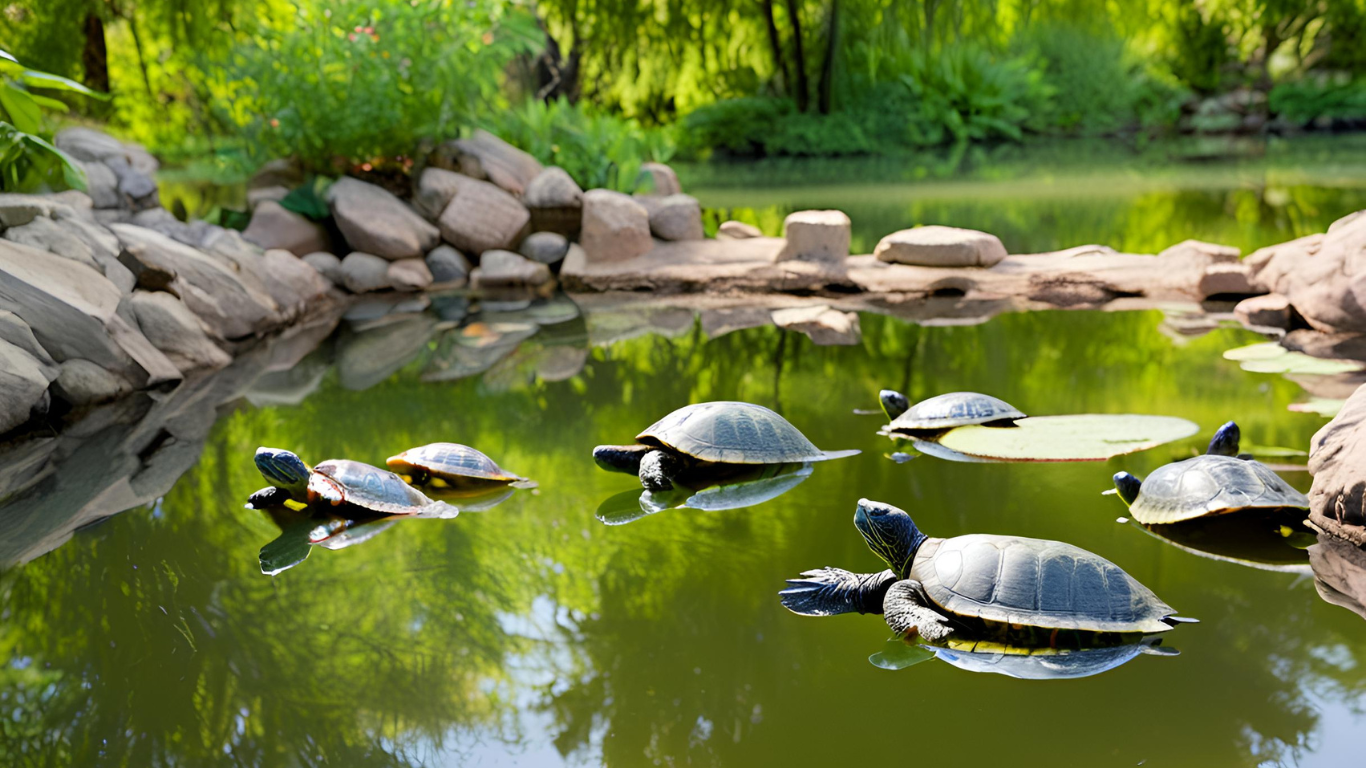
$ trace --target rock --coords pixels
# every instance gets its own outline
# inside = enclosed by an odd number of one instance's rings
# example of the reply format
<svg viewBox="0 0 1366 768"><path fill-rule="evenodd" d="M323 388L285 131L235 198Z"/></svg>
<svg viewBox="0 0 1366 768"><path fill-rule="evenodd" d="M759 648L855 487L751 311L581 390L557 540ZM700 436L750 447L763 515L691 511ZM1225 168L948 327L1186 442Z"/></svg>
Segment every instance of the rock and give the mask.
<svg viewBox="0 0 1366 768"><path fill-rule="evenodd" d="M1328 234L1310 236L1256 251L1242 262L1249 267L1259 288L1284 295L1299 314L1312 327L1322 332L1345 331L1366 331L1366 216L1344 220Z"/></svg>
<svg viewBox="0 0 1366 768"><path fill-rule="evenodd" d="M59 192L48 193L44 196L52 201L72 208L81 218L88 219L92 218L93 200L85 191L70 189Z"/></svg>
<svg viewBox="0 0 1366 768"><path fill-rule="evenodd" d="M1205 270L1196 289L1203 299L1218 296L1251 296L1262 292L1253 285L1252 271L1242 263L1213 263Z"/></svg>
<svg viewBox="0 0 1366 768"><path fill-rule="evenodd" d="M895 232L883 238L875 248L874 254L880 261L921 266L948 267L991 267L1007 257L1007 252L999 238L986 232L935 225L929 225Z"/></svg>
<svg viewBox="0 0 1366 768"><path fill-rule="evenodd" d="M423 170L418 182L413 198L413 205L416 210L430 221L436 221L459 189L462 180L470 178L449 170L434 167L430 167Z"/></svg>
<svg viewBox="0 0 1366 768"><path fill-rule="evenodd" d="M82 359L70 359L61 364L59 373L53 384L54 394L62 400L75 406L84 406L110 401L133 390L131 383L116 374L93 362Z"/></svg>
<svg viewBox="0 0 1366 768"><path fill-rule="evenodd" d="M475 178L485 178L502 189L514 195L522 195L529 183L542 172L543 166L532 156L480 128L470 138L455 140L448 145L455 153L462 168L470 168L469 175Z"/></svg>
<svg viewBox="0 0 1366 768"><path fill-rule="evenodd" d="M500 286L540 286L552 280L549 267L545 264L528 259L516 253L503 250L492 250L481 254L480 265L473 270L470 277L472 287L479 288Z"/></svg>
<svg viewBox="0 0 1366 768"><path fill-rule="evenodd" d="M816 306L773 311L772 316L774 324L783 329L796 331L806 334L816 345L855 345L861 342L861 334L858 315L852 312L844 312L825 306Z"/></svg>
<svg viewBox="0 0 1366 768"><path fill-rule="evenodd" d="M518 250L520 254L534 261L549 265L555 264L561 261L567 253L570 245L567 239L563 235L552 232L538 232L530 235L523 240Z"/></svg>
<svg viewBox="0 0 1366 768"><path fill-rule="evenodd" d="M117 224L110 226L125 248L120 260L137 275L139 287L155 289L160 286L144 284L143 277L156 278L148 282L160 282L167 272L175 278L163 287L172 291L219 336L226 339L244 338L266 330L276 322L275 313L278 308L272 298L248 287L235 271L206 254L151 230L127 224Z"/></svg>
<svg viewBox="0 0 1366 768"><path fill-rule="evenodd" d="M628 260L648 252L653 246L648 211L640 203L623 193L602 189L594 189L583 195L583 215L580 242L586 253L589 263L604 263Z"/></svg>
<svg viewBox="0 0 1366 768"><path fill-rule="evenodd" d="M249 190L277 187L291 189L301 186L304 181L304 173L293 160L286 158L279 158L263 164L252 176L248 183Z"/></svg>
<svg viewBox="0 0 1366 768"><path fill-rule="evenodd" d="M0 434L7 433L46 411L48 386L57 375L59 369L55 364L42 362L20 347L0 338Z"/></svg>
<svg viewBox="0 0 1366 768"><path fill-rule="evenodd" d="M1362 210L1347 214L1335 221L1328 227L1327 232L1332 233L1339 229L1345 227L1366 215L1366 210Z"/></svg>
<svg viewBox="0 0 1366 768"><path fill-rule="evenodd" d="M1312 437L1308 467L1314 479L1309 493L1311 522L1335 536L1346 539L1359 546L1366 546L1366 474L1361 471L1366 465L1366 385L1350 396L1338 414Z"/></svg>
<svg viewBox="0 0 1366 768"><path fill-rule="evenodd" d="M27 225L39 217L55 218L59 214L74 214L74 209L50 197L8 193L0 193L0 227L14 227Z"/></svg>
<svg viewBox="0 0 1366 768"><path fill-rule="evenodd" d="M341 260L340 271L343 286L353 293L363 293L390 288L388 273L389 262L375 255L357 251L350 254Z"/></svg>
<svg viewBox="0 0 1366 768"><path fill-rule="evenodd" d="M322 225L284 207L277 202L266 200L257 204L247 227L241 234L244 239L264 249L280 248L301 256L316 252L329 250L330 246L326 230Z"/></svg>
<svg viewBox="0 0 1366 768"><path fill-rule="evenodd" d="M38 341L31 327L21 318L12 312L0 308L0 341L4 341L18 348L33 357L44 367L51 367L53 372L49 379L55 378L56 362L42 345Z"/></svg>
<svg viewBox="0 0 1366 768"><path fill-rule="evenodd" d="M428 254L425 260L435 282L443 284L463 284L467 281L471 268L470 264L463 254L451 246L440 245Z"/></svg>
<svg viewBox="0 0 1366 768"><path fill-rule="evenodd" d="M664 197L679 194L683 191L676 174L668 165L654 162L642 163L637 180L637 192Z"/></svg>
<svg viewBox="0 0 1366 768"><path fill-rule="evenodd" d="M1288 299L1279 294L1267 294L1243 299L1233 308L1233 314L1244 326L1287 329L1291 328L1293 313Z"/></svg>
<svg viewBox="0 0 1366 768"><path fill-rule="evenodd" d="M522 196L524 204L532 208L580 207L582 203L583 191L570 175L561 168L553 166L545 169L528 184Z"/></svg>
<svg viewBox="0 0 1366 768"><path fill-rule="evenodd" d="M118 180L113 171L102 163L96 162L87 162L80 164L86 175L87 194L91 197L94 209L111 209L119 207L122 199L118 190Z"/></svg>
<svg viewBox="0 0 1366 768"><path fill-rule="evenodd" d="M761 307L732 307L701 310L700 317L703 332L711 339L734 331L774 324L773 316L769 311Z"/></svg>
<svg viewBox="0 0 1366 768"><path fill-rule="evenodd" d="M291 252L283 249L271 249L266 251L262 258L266 278L265 283L272 297L283 312L294 317L301 314L315 301L327 293L331 286L328 280L313 267Z"/></svg>
<svg viewBox="0 0 1366 768"><path fill-rule="evenodd" d="M249 188L246 197L248 209L253 210L265 202L279 202L288 196L291 190L284 186L272 186L260 188Z"/></svg>
<svg viewBox="0 0 1366 768"><path fill-rule="evenodd" d="M130 300L140 329L152 344L159 350L183 373L201 369L215 369L224 367L232 363L232 357L217 346L205 331L197 317L177 297L165 292L135 291Z"/></svg>
<svg viewBox="0 0 1366 768"><path fill-rule="evenodd" d="M661 198L649 213L649 225L654 236L667 241L700 240L704 238L700 205L695 198L680 193Z"/></svg>
<svg viewBox="0 0 1366 768"><path fill-rule="evenodd" d="M340 270L341 259L329 252L319 252L309 253L303 257L303 261L325 278L335 285L342 285L342 278Z"/></svg>
<svg viewBox="0 0 1366 768"><path fill-rule="evenodd" d="M404 291L420 291L432 284L434 278L432 273L423 259L406 259L393 262L389 265L387 273L389 283L395 290Z"/></svg>
<svg viewBox="0 0 1366 768"><path fill-rule="evenodd" d="M457 189L438 219L441 234L445 241L462 251L469 253L482 253L488 250L512 248L520 238L530 219L530 212L512 195L490 183L456 176Z"/></svg>
<svg viewBox="0 0 1366 768"><path fill-rule="evenodd" d="M1242 252L1236 247L1188 239L1159 252L1158 257L1179 257L1189 255L1199 255L1207 257L1214 263L1229 263L1238 261Z"/></svg>
<svg viewBox="0 0 1366 768"><path fill-rule="evenodd" d="M730 220L722 223L719 227L717 236L720 238L739 239L745 239L762 237L763 233L759 228L746 223L733 220Z"/></svg>
<svg viewBox="0 0 1366 768"><path fill-rule="evenodd" d="M27 224L6 229L2 235L5 239L51 253L59 257L83 264L97 271L103 271L101 265L95 260L93 249L82 239L50 218L44 217L37 217Z"/></svg>
<svg viewBox="0 0 1366 768"><path fill-rule="evenodd" d="M330 187L326 196L339 229L352 249L391 260L420 257L438 243L439 231L399 199L380 187L349 177L343 177Z"/></svg>
<svg viewBox="0 0 1366 768"><path fill-rule="evenodd" d="M120 155L108 158L103 162L114 174L117 179L117 191L120 197L120 206L135 211L154 208L160 206L157 186L151 176L134 167L126 157Z"/></svg>
<svg viewBox="0 0 1366 768"><path fill-rule="evenodd" d="M847 215L837 210L811 210L792 213L787 216L784 223L784 236L786 244L776 257L776 261L798 260L818 262L834 266L842 264L849 254L851 235L851 222Z"/></svg>

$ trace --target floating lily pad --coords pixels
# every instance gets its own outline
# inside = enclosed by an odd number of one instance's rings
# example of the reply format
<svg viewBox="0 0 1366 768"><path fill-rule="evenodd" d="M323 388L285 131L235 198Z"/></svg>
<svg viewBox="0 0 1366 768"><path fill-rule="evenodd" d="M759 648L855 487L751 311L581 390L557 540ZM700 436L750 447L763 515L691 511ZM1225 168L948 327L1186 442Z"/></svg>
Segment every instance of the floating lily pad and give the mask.
<svg viewBox="0 0 1366 768"><path fill-rule="evenodd" d="M1197 434L1199 427L1191 421L1173 417L1126 414L1082 414L1074 415L1031 417L1019 420L1011 427L964 426L948 431L937 440L940 445L958 453L973 457L1004 461L1098 461L1147 449Z"/></svg>
<svg viewBox="0 0 1366 768"><path fill-rule="evenodd" d="M1281 458L1296 457L1308 457L1308 452L1300 449L1277 446L1265 446L1251 445L1243 444L1240 450L1256 457Z"/></svg>
<svg viewBox="0 0 1366 768"><path fill-rule="evenodd" d="M1301 413L1311 413L1327 418L1333 418L1340 412L1346 401L1342 399L1315 397L1300 403L1293 403L1288 406L1289 411Z"/></svg>
<svg viewBox="0 0 1366 768"><path fill-rule="evenodd" d="M1354 361L1318 358L1298 352L1286 352L1285 354L1272 358L1252 359L1241 362L1240 366L1243 370L1256 373L1300 374L1307 375L1330 375L1353 372L1361 370L1361 364Z"/></svg>
<svg viewBox="0 0 1366 768"><path fill-rule="evenodd" d="M1222 354L1225 359L1239 362L1248 361L1274 359L1290 353L1287 349L1276 342L1262 342L1227 350Z"/></svg>
<svg viewBox="0 0 1366 768"><path fill-rule="evenodd" d="M887 640L882 650L869 656L869 662L879 668L891 670L900 670L928 660L935 658L935 652L927 647L917 644L909 643L897 638Z"/></svg>

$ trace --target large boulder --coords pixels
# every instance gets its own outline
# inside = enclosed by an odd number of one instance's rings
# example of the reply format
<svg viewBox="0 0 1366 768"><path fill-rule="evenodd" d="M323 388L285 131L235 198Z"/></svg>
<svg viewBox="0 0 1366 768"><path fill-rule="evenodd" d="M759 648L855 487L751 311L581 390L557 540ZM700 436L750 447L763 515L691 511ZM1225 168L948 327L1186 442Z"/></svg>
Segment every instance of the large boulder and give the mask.
<svg viewBox="0 0 1366 768"><path fill-rule="evenodd" d="M548 265L525 258L519 254L503 250L492 250L481 254L480 265L471 272L471 285L476 288L515 286L533 287L543 285L552 279Z"/></svg>
<svg viewBox="0 0 1366 768"><path fill-rule="evenodd" d="M553 265L562 261L568 252L570 245L567 239L563 235L553 232L537 232L526 237L518 248L518 252L525 257L544 264Z"/></svg>
<svg viewBox="0 0 1366 768"><path fill-rule="evenodd" d="M387 275L390 284L396 291L421 291L433 283L433 276L425 261L421 259L406 259L393 262L388 266Z"/></svg>
<svg viewBox="0 0 1366 768"><path fill-rule="evenodd" d="M530 214L526 207L509 193L490 183L457 176L454 180L454 192L438 219L441 235L451 246L468 253L481 253L488 250L511 248L518 242L529 222Z"/></svg>
<svg viewBox="0 0 1366 768"><path fill-rule="evenodd" d="M622 261L637 257L649 251L653 247L648 210L631 197L622 193L603 189L593 189L583 195L582 229L580 241L590 264Z"/></svg>
<svg viewBox="0 0 1366 768"><path fill-rule="evenodd" d="M1258 288L1285 296L1297 312L1314 328L1321 331L1366 331L1366 216L1351 215L1334 224L1326 234L1313 235L1256 251L1243 261L1251 271Z"/></svg>
<svg viewBox="0 0 1366 768"><path fill-rule="evenodd" d="M450 142L443 146L440 153L444 155L446 164L475 179L486 179L511 194L520 196L533 179L542 172L543 166L532 156L480 128L471 137Z"/></svg>
<svg viewBox="0 0 1366 768"><path fill-rule="evenodd" d="M1230 263L1215 263L1207 267L1197 286L1197 293L1204 299L1218 296L1223 297L1233 297L1252 296L1261 292L1254 283L1251 270L1247 265L1236 262Z"/></svg>
<svg viewBox="0 0 1366 768"><path fill-rule="evenodd" d="M325 278L335 285L342 285L342 280L340 269L341 259L330 252L316 252L305 255L302 260Z"/></svg>
<svg viewBox="0 0 1366 768"><path fill-rule="evenodd" d="M159 163L143 148L134 144L126 144L96 130L80 127L63 129L54 139L56 146L82 165L87 175L88 190L96 208L112 208L119 207L136 211L158 207L159 200L155 177Z"/></svg>
<svg viewBox="0 0 1366 768"><path fill-rule="evenodd" d="M327 293L330 287L329 281L312 266L290 251L282 249L270 249L263 254L262 261L265 271L265 282L272 297L283 312L294 317L301 314L315 301Z"/></svg>
<svg viewBox="0 0 1366 768"><path fill-rule="evenodd" d="M1313 436L1308 467L1314 479L1309 493L1311 522L1333 535L1346 539L1359 546L1366 546L1366 385L1351 395L1336 416Z"/></svg>
<svg viewBox="0 0 1366 768"><path fill-rule="evenodd" d="M60 366L60 371L52 386L55 395L63 401L75 406L86 406L110 401L133 390L132 384L118 374L110 371L96 363L82 359L72 359L63 362Z"/></svg>
<svg viewBox="0 0 1366 768"><path fill-rule="evenodd" d="M0 338L0 434L6 433L23 424L46 410L48 386L56 376L58 370L55 365L46 365L24 350Z"/></svg>
<svg viewBox="0 0 1366 768"><path fill-rule="evenodd" d="M342 259L339 269L343 286L353 293L363 293L387 289L390 285L388 275L389 262L375 255L359 252L354 252Z"/></svg>
<svg viewBox="0 0 1366 768"><path fill-rule="evenodd" d="M697 200L691 196L679 193L660 198L648 206L650 228L654 236L667 241L700 240L705 236L701 218L701 207Z"/></svg>
<svg viewBox="0 0 1366 768"><path fill-rule="evenodd" d="M1294 315L1289 301L1279 294L1265 294L1265 295L1249 297L1238 302L1233 309L1234 316L1246 326L1260 328L1276 328L1287 330L1291 327Z"/></svg>
<svg viewBox="0 0 1366 768"><path fill-rule="evenodd" d="M316 252L329 250L330 246L326 230L322 225L271 200L263 200L256 205L248 226L241 234L244 239L264 249L280 248L301 256Z"/></svg>
<svg viewBox="0 0 1366 768"><path fill-rule="evenodd" d="M339 229L352 249L391 260L406 258L419 258L437 244L439 231L401 200L382 188L351 177L343 177L330 187L326 196Z"/></svg>
<svg viewBox="0 0 1366 768"><path fill-rule="evenodd" d="M472 268L469 262L461 252L448 245L440 245L427 255L425 260L433 279L436 283L462 285L467 281Z"/></svg>
<svg viewBox="0 0 1366 768"><path fill-rule="evenodd" d="M1007 250L996 236L980 231L935 225L929 225L895 232L883 238L875 248L874 255L883 262L924 266L947 267L992 267L1007 256Z"/></svg>
<svg viewBox="0 0 1366 768"><path fill-rule="evenodd" d="M436 221L459 189L462 181L469 178L453 171L435 167L429 167L424 169L418 180L413 198L413 205L416 210L430 221Z"/></svg>
<svg viewBox="0 0 1366 768"><path fill-rule="evenodd" d="M130 300L139 328L154 346L162 352L183 373L201 369L213 369L225 367L232 362L232 357L216 345L206 332L198 318L174 294L158 291L135 291Z"/></svg>
<svg viewBox="0 0 1366 768"><path fill-rule="evenodd" d="M560 167L552 166L546 168L527 185L522 197L524 203L530 208L546 208L579 207L582 201L583 191L570 175Z"/></svg>
<svg viewBox="0 0 1366 768"><path fill-rule="evenodd" d="M775 257L776 261L796 260L816 262L840 267L849 254L851 235L851 223L849 217L840 210L810 210L789 214L784 221L784 237L786 242L782 250Z"/></svg>

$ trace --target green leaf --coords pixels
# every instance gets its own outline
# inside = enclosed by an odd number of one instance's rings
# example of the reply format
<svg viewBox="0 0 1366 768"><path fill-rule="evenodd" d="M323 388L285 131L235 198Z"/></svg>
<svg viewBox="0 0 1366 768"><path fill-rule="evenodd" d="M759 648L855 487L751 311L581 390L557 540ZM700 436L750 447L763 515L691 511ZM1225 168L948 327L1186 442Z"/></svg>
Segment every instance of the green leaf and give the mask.
<svg viewBox="0 0 1366 768"><path fill-rule="evenodd" d="M938 442L949 449L972 456L1008 461L1098 461L1147 449L1197 434L1198 426L1191 421L1173 417L1127 414L1082 414L1074 415L1031 417L1017 421L1013 427L966 426L950 430L939 438Z"/></svg>
<svg viewBox="0 0 1366 768"><path fill-rule="evenodd" d="M30 94L10 83L4 83L0 88L0 103L10 118L10 122L20 131L29 134L37 134L41 129L42 112L40 108Z"/></svg>
<svg viewBox="0 0 1366 768"><path fill-rule="evenodd" d="M29 96L41 107L61 113L68 113L70 110L69 106L63 102L49 97L30 93Z"/></svg>
<svg viewBox="0 0 1366 768"><path fill-rule="evenodd" d="M80 83L61 76L29 69L23 71L20 76L26 84L36 87L52 90L60 90L77 93L96 99L106 100L110 98L109 94L97 92Z"/></svg>
<svg viewBox="0 0 1366 768"><path fill-rule="evenodd" d="M40 137L28 134L23 134L23 141L39 150L55 157L62 165L63 178L68 187L83 191L87 189L87 181L85 172L72 158L55 146Z"/></svg>

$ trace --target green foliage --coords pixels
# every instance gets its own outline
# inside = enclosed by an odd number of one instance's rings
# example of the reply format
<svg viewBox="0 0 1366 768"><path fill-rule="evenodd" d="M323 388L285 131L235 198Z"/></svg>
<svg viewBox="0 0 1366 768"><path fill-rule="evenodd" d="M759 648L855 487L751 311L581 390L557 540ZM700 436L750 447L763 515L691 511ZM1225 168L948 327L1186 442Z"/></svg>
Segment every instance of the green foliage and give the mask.
<svg viewBox="0 0 1366 768"><path fill-rule="evenodd" d="M1278 85L1271 90L1268 96L1268 105L1271 110L1294 123L1306 125L1320 118L1353 120L1366 118L1366 80L1353 78L1343 73L1335 75L1307 78Z"/></svg>
<svg viewBox="0 0 1366 768"><path fill-rule="evenodd" d="M85 189L84 172L65 154L49 142L51 133L45 130L44 110L66 112L70 109L63 101L35 92L31 89L67 92L99 98L106 98L67 78L25 67L6 51L0 49L0 110L6 119L0 122L0 187L7 191L34 189L43 186Z"/></svg>
<svg viewBox="0 0 1366 768"><path fill-rule="evenodd" d="M1173 75L1191 88L1202 93L1216 92L1223 83L1224 71L1236 53L1230 47L1230 28L1228 22L1217 9L1208 16L1194 3L1177 5L1171 25L1171 41L1167 61Z"/></svg>
<svg viewBox="0 0 1366 768"><path fill-rule="evenodd" d="M392 158L411 153L422 139L451 137L477 118L505 107L499 88L502 72L514 55L535 49L535 20L518 6L483 0L462 3L455 0L379 0L341 5L312 0L299 4L297 15L281 28L262 26L234 50L226 69L225 88L215 93L214 106L249 139L249 147L262 157L296 156L308 167L327 170L376 158Z"/></svg>
<svg viewBox="0 0 1366 768"><path fill-rule="evenodd" d="M1037 129L1040 125L1035 116L1046 108L1053 94L1040 73L1018 58L997 59L977 46L963 45L945 49L936 56L920 50L908 59L909 71L901 76L901 81L916 98L921 107L919 115L908 123L912 144L926 145L1007 139L1020 141L1025 129Z"/></svg>

